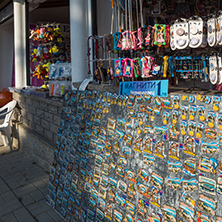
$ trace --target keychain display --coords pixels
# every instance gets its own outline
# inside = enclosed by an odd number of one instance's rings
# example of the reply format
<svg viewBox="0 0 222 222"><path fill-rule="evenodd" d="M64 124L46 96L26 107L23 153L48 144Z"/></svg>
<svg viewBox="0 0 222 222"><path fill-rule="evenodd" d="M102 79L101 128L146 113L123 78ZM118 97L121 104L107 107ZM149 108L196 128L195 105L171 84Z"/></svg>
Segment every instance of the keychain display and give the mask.
<svg viewBox="0 0 222 222"><path fill-rule="evenodd" d="M217 17L216 30L216 37L217 45L220 45L221 47L222 43L222 15L220 10L218 14L220 15Z"/></svg>
<svg viewBox="0 0 222 222"><path fill-rule="evenodd" d="M215 45L217 40L216 37L216 20L215 16L211 15L213 16L207 20L207 32L208 30L207 39L208 43L210 47L216 46Z"/></svg>
<svg viewBox="0 0 222 222"><path fill-rule="evenodd" d="M189 43L189 25L186 19L182 18L176 20L174 24L174 33L175 45L176 49L184 49L188 47Z"/></svg>
<svg viewBox="0 0 222 222"><path fill-rule="evenodd" d="M188 22L189 26L190 40L189 47L192 48L197 48L201 46L203 42L203 22L202 18L194 16L188 19L190 20Z"/></svg>
<svg viewBox="0 0 222 222"><path fill-rule="evenodd" d="M215 54L214 56L210 56L209 59L209 77L210 81L212 84L216 84L218 81L218 64L217 57Z"/></svg>

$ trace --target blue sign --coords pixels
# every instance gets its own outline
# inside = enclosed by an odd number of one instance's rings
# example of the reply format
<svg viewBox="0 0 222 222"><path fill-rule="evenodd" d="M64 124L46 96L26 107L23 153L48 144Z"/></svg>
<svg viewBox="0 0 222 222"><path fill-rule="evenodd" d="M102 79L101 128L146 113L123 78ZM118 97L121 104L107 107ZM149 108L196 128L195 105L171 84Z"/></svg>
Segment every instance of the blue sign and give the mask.
<svg viewBox="0 0 222 222"><path fill-rule="evenodd" d="M119 94L122 95L127 95L132 94L136 95L147 94L152 96L167 97L168 95L168 80L155 80L153 81L143 81L125 82L120 82L119 89Z"/></svg>

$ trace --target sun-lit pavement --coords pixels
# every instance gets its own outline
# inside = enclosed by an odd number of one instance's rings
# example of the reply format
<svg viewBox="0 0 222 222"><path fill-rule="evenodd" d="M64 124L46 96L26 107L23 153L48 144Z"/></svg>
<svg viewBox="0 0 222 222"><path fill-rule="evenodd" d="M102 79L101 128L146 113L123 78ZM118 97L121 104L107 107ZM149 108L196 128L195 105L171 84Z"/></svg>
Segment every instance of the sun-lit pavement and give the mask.
<svg viewBox="0 0 222 222"><path fill-rule="evenodd" d="M48 180L48 173L39 167L33 162L32 162L25 156L19 151L14 151L8 154L9 147L4 148L0 139L0 222L30 222L34 221L45 222L59 222L64 220L60 216L47 205L45 201L45 197L47 192Z"/></svg>

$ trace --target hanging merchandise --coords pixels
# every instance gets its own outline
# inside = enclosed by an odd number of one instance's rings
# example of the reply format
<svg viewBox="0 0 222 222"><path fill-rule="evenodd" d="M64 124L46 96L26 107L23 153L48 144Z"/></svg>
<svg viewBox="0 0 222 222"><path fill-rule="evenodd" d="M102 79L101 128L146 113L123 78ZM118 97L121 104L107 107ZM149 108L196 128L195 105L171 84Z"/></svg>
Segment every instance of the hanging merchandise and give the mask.
<svg viewBox="0 0 222 222"><path fill-rule="evenodd" d="M207 32L208 30L207 39L208 43L210 47L211 47L215 46L216 42L216 19L214 15L211 15L207 22Z"/></svg>
<svg viewBox="0 0 222 222"><path fill-rule="evenodd" d="M114 76L117 77L122 77L123 76L122 69L122 60L120 57L119 59L115 59L114 62L114 68L115 72Z"/></svg>
<svg viewBox="0 0 222 222"><path fill-rule="evenodd" d="M141 58L141 66L142 78L148 78L154 76L150 74L152 72L155 62L154 64L155 60L153 57L149 56L145 56Z"/></svg>
<svg viewBox="0 0 222 222"><path fill-rule="evenodd" d="M189 26L190 40L189 47L192 48L197 48L201 46L203 42L203 22L202 18L201 18L197 16L192 16L194 17L189 18L189 22L188 20Z"/></svg>
<svg viewBox="0 0 222 222"><path fill-rule="evenodd" d="M50 64L54 64L59 61L60 62L65 62L69 60L68 55L68 51L66 46L66 42L63 34L58 24L53 23L55 24L51 24L41 25L40 27L36 24L35 28L30 31L30 45L32 49L31 57L31 62L30 66L33 71L32 76L33 77L37 77L37 79L47 80L49 77L49 66Z"/></svg>
<svg viewBox="0 0 222 222"><path fill-rule="evenodd" d="M213 55L209 57L209 77L210 81L212 84L216 84L218 81L218 65L217 56L215 55Z"/></svg>
<svg viewBox="0 0 222 222"><path fill-rule="evenodd" d="M174 30L175 26L174 23L170 25L170 48L174 51L176 48L175 41L175 37Z"/></svg>
<svg viewBox="0 0 222 222"><path fill-rule="evenodd" d="M133 73L134 71L134 75L137 79L137 77L141 76L141 63L140 65L141 61L140 58L134 58L133 61L133 65L134 69Z"/></svg>
<svg viewBox="0 0 222 222"><path fill-rule="evenodd" d="M189 25L186 19L182 18L178 19L177 19L174 24L174 31L175 47L177 49L184 49L188 47L189 43Z"/></svg>
<svg viewBox="0 0 222 222"><path fill-rule="evenodd" d="M216 37L217 45L221 46L222 44L222 12L220 12L222 11L218 12L218 14L216 26L216 32L217 30L216 34Z"/></svg>
<svg viewBox="0 0 222 222"><path fill-rule="evenodd" d="M222 84L222 58L220 54L218 54L217 58L218 62L217 60L218 64L218 77L217 84Z"/></svg>
<svg viewBox="0 0 222 222"><path fill-rule="evenodd" d="M151 47L153 47L154 43L154 38L155 28L152 26L147 26L144 30L143 35L145 47L149 49Z"/></svg>
<svg viewBox="0 0 222 222"><path fill-rule="evenodd" d="M164 46L169 45L169 26L164 24L155 24L154 27L155 31L154 38L154 45L160 46Z"/></svg>
<svg viewBox="0 0 222 222"><path fill-rule="evenodd" d="M175 17L173 14L172 7L173 3L168 2L162 5L160 0L155 6L161 6L162 16L159 15L160 8L154 9L151 1L135 0L117 0L112 2L112 15L111 32L104 37L105 47L103 41L103 36L93 36L95 39L92 46L94 50L94 59L88 63L94 62L98 64L93 66L97 68L94 76L97 82L112 84L131 79L135 81L141 80L137 77L146 78L151 78L157 80L160 78L168 78L171 85L178 85L178 82L190 80L197 80L201 82L210 82L216 84L220 84L220 70L213 70L219 74L215 76L209 68L209 47L215 47L215 51L222 51L218 47L222 45L222 31L221 27L222 16L220 11L216 14L214 13L207 17L202 17L197 9L192 16L189 4L184 10L178 8L185 7L186 4L176 3ZM47 58L47 49L42 49L46 53L41 54L41 49L36 48L33 53L35 60L45 55ZM113 64L114 76L117 78L114 82L108 71ZM103 64L102 70L106 69L106 75L102 75L98 68L102 60ZM221 63L219 55L216 62ZM171 11L164 7L170 6ZM197 87L192 87L192 89L197 89ZM211 5L208 8L215 7ZM89 47L88 51L92 50Z"/></svg>
<svg viewBox="0 0 222 222"><path fill-rule="evenodd" d="M131 77L132 79L133 75L133 59L125 58L126 59L122 59L123 75L123 77Z"/></svg>

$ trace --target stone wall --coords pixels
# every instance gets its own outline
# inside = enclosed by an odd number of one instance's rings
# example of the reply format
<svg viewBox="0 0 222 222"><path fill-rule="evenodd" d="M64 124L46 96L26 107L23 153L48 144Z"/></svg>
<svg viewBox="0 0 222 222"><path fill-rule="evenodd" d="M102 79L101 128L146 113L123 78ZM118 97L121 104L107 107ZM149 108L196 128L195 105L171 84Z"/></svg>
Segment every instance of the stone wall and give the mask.
<svg viewBox="0 0 222 222"><path fill-rule="evenodd" d="M18 134L18 138L21 150L32 158L36 162L46 169L48 170L50 165L52 161L55 144L57 137L58 126L59 126L62 107L62 101L58 100L54 100L50 98L43 98L35 96L32 96L21 93L13 92L13 98L18 102L17 117L18 121L17 128Z"/></svg>

